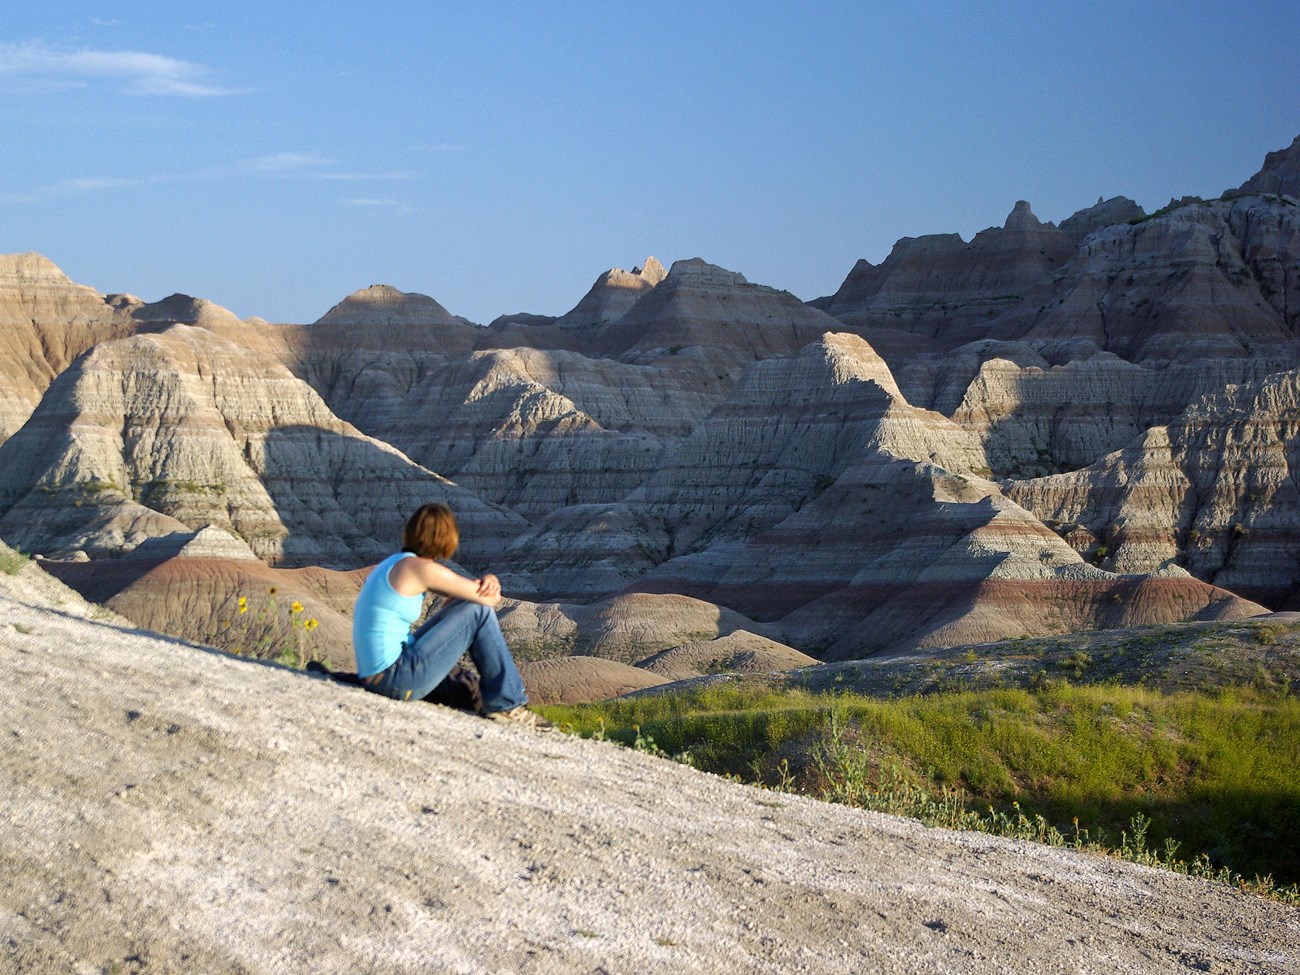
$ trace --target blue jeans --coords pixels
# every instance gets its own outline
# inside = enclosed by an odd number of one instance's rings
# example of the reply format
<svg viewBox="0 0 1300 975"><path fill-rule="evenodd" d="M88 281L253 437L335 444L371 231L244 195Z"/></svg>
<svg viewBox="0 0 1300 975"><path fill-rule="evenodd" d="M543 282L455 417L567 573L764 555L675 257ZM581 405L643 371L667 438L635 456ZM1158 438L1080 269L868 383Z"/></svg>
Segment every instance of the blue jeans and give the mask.
<svg viewBox="0 0 1300 975"><path fill-rule="evenodd" d="M366 688L398 700L418 700L427 695L445 679L467 650L479 673L484 713L508 711L527 702L524 684L507 646L494 609L479 603L456 600L414 631L404 644L400 657Z"/></svg>

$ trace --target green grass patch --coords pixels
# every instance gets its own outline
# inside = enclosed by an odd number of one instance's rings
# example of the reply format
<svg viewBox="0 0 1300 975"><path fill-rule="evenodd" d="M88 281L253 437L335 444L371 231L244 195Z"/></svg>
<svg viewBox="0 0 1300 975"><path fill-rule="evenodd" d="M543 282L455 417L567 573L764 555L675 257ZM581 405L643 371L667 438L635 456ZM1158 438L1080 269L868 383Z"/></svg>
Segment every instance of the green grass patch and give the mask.
<svg viewBox="0 0 1300 975"><path fill-rule="evenodd" d="M887 699L729 682L683 693L541 709L559 726L690 761L695 767L754 783L850 804L912 815L936 823L1116 851L1134 859L1227 878L1232 873L1295 885L1300 878L1300 702L1286 693L1248 687L1168 694L1143 687L1098 685L1081 687L1059 682L1034 690L1000 689Z"/></svg>
<svg viewBox="0 0 1300 975"><path fill-rule="evenodd" d="M14 577L30 562L30 558L25 554L0 543L0 572Z"/></svg>

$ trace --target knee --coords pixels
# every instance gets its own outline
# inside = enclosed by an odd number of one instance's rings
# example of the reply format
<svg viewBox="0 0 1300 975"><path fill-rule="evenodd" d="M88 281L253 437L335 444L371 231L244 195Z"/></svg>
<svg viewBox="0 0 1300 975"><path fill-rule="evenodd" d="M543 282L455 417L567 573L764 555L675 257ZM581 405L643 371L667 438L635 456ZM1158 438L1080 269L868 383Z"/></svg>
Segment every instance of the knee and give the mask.
<svg viewBox="0 0 1300 975"><path fill-rule="evenodd" d="M457 609L459 612L469 616L476 624L481 625L496 617L495 610L491 607L484 604L468 601L463 601Z"/></svg>

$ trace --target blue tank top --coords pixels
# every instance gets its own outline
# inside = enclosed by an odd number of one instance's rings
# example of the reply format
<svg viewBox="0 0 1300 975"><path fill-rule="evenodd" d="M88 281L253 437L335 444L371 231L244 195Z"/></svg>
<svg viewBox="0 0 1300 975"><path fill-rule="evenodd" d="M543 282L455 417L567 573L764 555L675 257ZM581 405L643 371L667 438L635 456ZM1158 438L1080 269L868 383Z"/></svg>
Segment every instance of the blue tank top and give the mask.
<svg viewBox="0 0 1300 975"><path fill-rule="evenodd" d="M353 643L358 675L363 678L382 672L398 659L412 626L420 616L425 594L404 597L394 589L389 581L390 570L402 559L415 556L408 552L401 552L387 558L377 565L367 577L355 602L353 622Z"/></svg>

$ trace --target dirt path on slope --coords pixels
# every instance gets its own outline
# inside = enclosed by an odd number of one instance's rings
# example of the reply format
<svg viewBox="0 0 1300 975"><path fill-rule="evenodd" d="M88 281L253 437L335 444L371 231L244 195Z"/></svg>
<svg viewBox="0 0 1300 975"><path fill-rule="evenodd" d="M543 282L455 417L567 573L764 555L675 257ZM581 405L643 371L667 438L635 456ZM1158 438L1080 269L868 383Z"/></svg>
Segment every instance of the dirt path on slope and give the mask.
<svg viewBox="0 0 1300 975"><path fill-rule="evenodd" d="M0 595L0 972L624 973L947 973L1300 972L1300 911L1162 871L982 835L949 833L912 822L745 787L608 744L503 727L432 706L397 704L366 693Z"/></svg>

